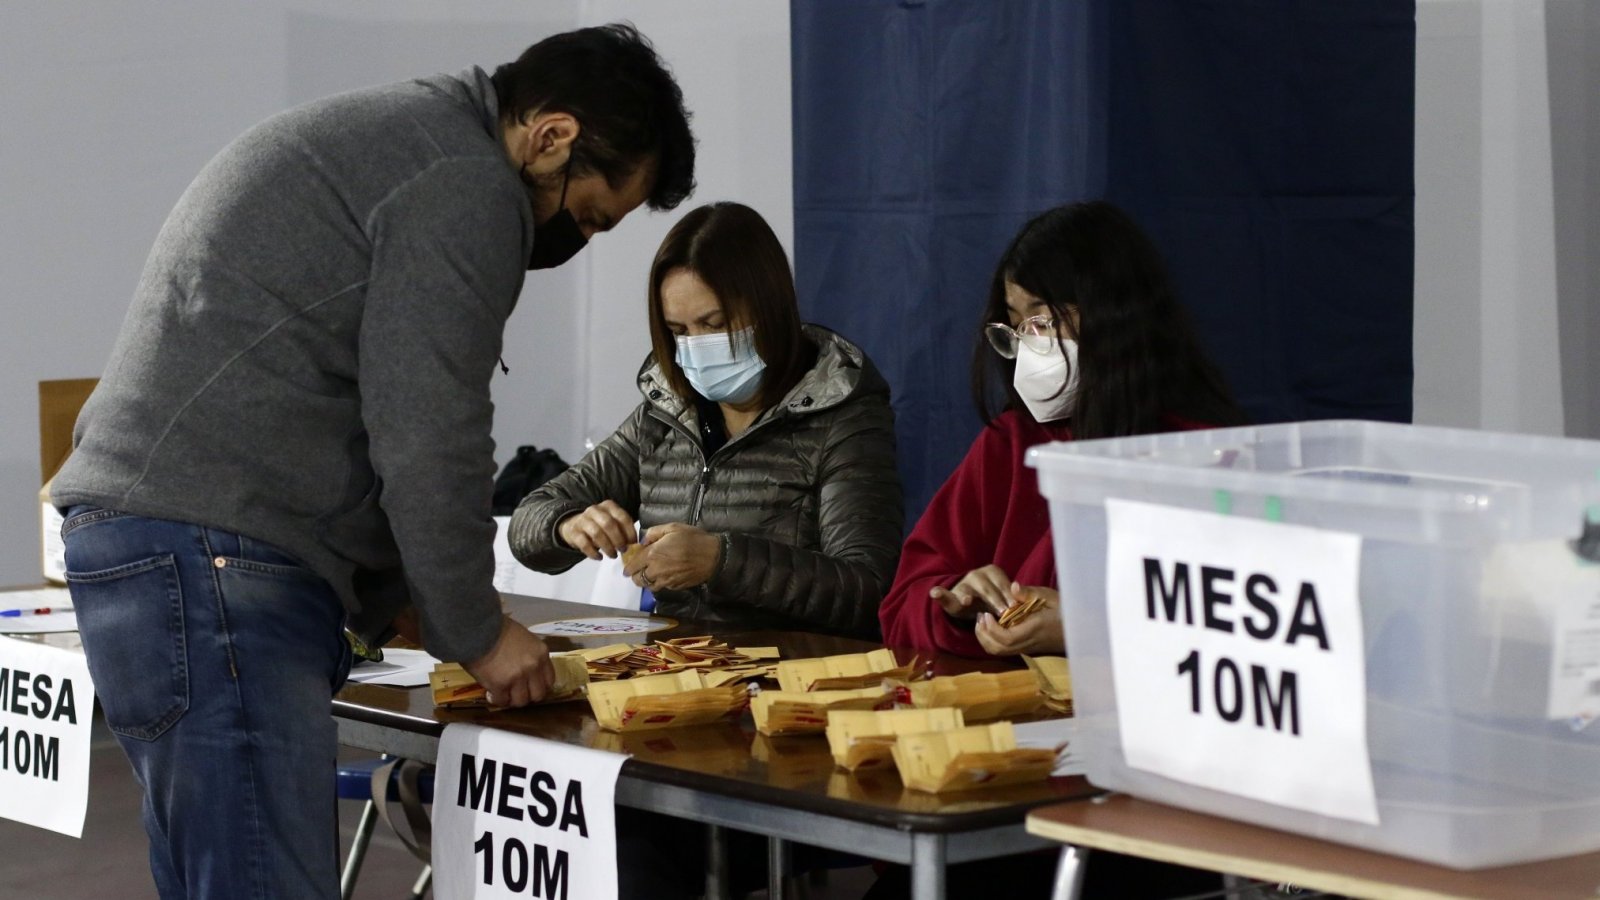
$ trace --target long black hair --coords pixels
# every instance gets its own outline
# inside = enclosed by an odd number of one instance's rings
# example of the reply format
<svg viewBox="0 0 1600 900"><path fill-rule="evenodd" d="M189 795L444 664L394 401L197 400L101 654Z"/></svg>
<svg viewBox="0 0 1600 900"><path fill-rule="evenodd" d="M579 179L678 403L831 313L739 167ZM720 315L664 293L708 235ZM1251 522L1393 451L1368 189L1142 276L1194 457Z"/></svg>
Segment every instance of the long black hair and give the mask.
<svg viewBox="0 0 1600 900"><path fill-rule="evenodd" d="M995 354L982 333L989 323L1009 321L1005 292L1008 281L1045 302L1056 321L1073 321L1071 310L1076 310L1079 373L1075 406L1068 423L1076 439L1122 436L1170 430L1167 416L1221 427L1245 422L1219 370L1205 355L1184 308L1178 303L1158 249L1126 213L1104 200L1065 205L1036 216L1023 227L1002 256L992 279L972 363L972 384L975 402L986 425L1003 409L1026 409L1012 385L1015 362ZM996 409L1000 396L994 383L1004 384L1004 404Z"/></svg>

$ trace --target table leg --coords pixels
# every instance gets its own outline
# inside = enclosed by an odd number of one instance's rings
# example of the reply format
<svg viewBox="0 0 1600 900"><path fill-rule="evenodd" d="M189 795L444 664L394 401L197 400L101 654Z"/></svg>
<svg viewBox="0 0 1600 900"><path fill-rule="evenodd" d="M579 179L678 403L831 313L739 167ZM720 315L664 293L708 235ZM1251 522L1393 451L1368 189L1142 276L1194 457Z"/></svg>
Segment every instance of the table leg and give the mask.
<svg viewBox="0 0 1600 900"><path fill-rule="evenodd" d="M1072 845L1063 845L1060 857L1052 894L1052 900L1078 900L1082 890L1086 868L1087 857L1090 851L1086 848L1079 848Z"/></svg>
<svg viewBox="0 0 1600 900"><path fill-rule="evenodd" d="M946 838L943 834L925 833L912 834L912 900L944 900L946 892L946 869L947 853Z"/></svg>
<svg viewBox="0 0 1600 900"><path fill-rule="evenodd" d="M728 850L726 828L716 825L707 825L706 891L704 900L727 900L730 895Z"/></svg>
<svg viewBox="0 0 1600 900"><path fill-rule="evenodd" d="M776 837L768 837L768 900L784 900L788 896L786 892L791 869L789 841Z"/></svg>

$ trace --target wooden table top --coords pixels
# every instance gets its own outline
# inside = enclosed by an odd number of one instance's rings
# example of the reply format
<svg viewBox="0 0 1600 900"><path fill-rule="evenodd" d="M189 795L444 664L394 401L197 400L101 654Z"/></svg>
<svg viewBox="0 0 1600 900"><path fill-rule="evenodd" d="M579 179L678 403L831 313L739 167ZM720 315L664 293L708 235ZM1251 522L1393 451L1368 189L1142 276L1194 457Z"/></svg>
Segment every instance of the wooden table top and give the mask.
<svg viewBox="0 0 1600 900"><path fill-rule="evenodd" d="M495 712L484 710L435 710L428 689L349 684L335 697L334 716L435 736L450 722L468 722L576 745L629 753L624 775L871 823L922 831L951 832L1018 823L1029 809L1049 803L1087 797L1099 792L1080 777L1054 778L1042 783L937 795L905 790L894 771L858 775L835 769L826 739L821 735L769 737L756 733L748 712L739 723L618 734L599 729L586 701ZM718 631L715 627L685 621L674 628L650 633L576 638L546 638L554 651L713 633L733 646L777 646L785 660L866 651L879 645L851 639L806 633L763 631ZM508 610L517 620L529 625L560 619L644 614L534 598L507 596ZM932 661L935 673L945 674L1006 668L1006 662L941 657ZM896 651L903 662L913 654Z"/></svg>
<svg viewBox="0 0 1600 900"><path fill-rule="evenodd" d="M1027 829L1033 834L1078 846L1117 852L1269 881L1375 900L1439 900L1453 898L1477 900L1567 900L1600 896L1600 853L1473 871L1455 870L1167 806L1122 795L1105 795L1089 802L1056 804L1034 810L1027 818Z"/></svg>

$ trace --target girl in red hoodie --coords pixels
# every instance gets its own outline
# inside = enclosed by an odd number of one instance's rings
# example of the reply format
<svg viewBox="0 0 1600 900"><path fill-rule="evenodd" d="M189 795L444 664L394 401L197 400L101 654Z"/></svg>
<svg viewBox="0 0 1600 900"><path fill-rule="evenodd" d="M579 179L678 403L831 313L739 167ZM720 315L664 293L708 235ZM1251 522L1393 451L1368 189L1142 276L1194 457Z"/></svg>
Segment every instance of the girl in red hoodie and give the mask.
<svg viewBox="0 0 1600 900"><path fill-rule="evenodd" d="M1029 220L1006 250L992 279L973 361L973 395L986 425L957 469L939 490L905 543L895 579L878 612L886 644L972 656L1065 652L1047 506L1023 457L1028 447L1050 441L1111 437L1243 423L1217 368L1206 357L1173 291L1156 247L1127 215L1104 200L1066 205ZM1008 628L998 626L997 615L1032 594L1044 597L1046 607ZM996 383L1004 385L1004 403L995 411Z"/></svg>

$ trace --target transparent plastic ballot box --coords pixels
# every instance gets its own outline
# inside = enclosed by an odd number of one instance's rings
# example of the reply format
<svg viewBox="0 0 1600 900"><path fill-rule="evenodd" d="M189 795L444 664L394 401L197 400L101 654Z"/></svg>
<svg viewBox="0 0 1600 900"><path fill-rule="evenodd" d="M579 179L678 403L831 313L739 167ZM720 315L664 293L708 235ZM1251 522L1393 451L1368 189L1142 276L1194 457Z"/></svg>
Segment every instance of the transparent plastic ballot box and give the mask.
<svg viewBox="0 0 1600 900"><path fill-rule="evenodd" d="M1320 421L1048 444L1027 454L1049 506L1082 756L1093 784L1156 801L1457 868L1480 868L1600 850L1600 725L1592 724L1600 691L1600 485L1600 442L1356 421ZM1130 767L1124 755L1108 624L1108 503L1117 500L1357 535L1360 633L1364 644L1366 741L1377 814L1376 825L1308 812Z"/></svg>

